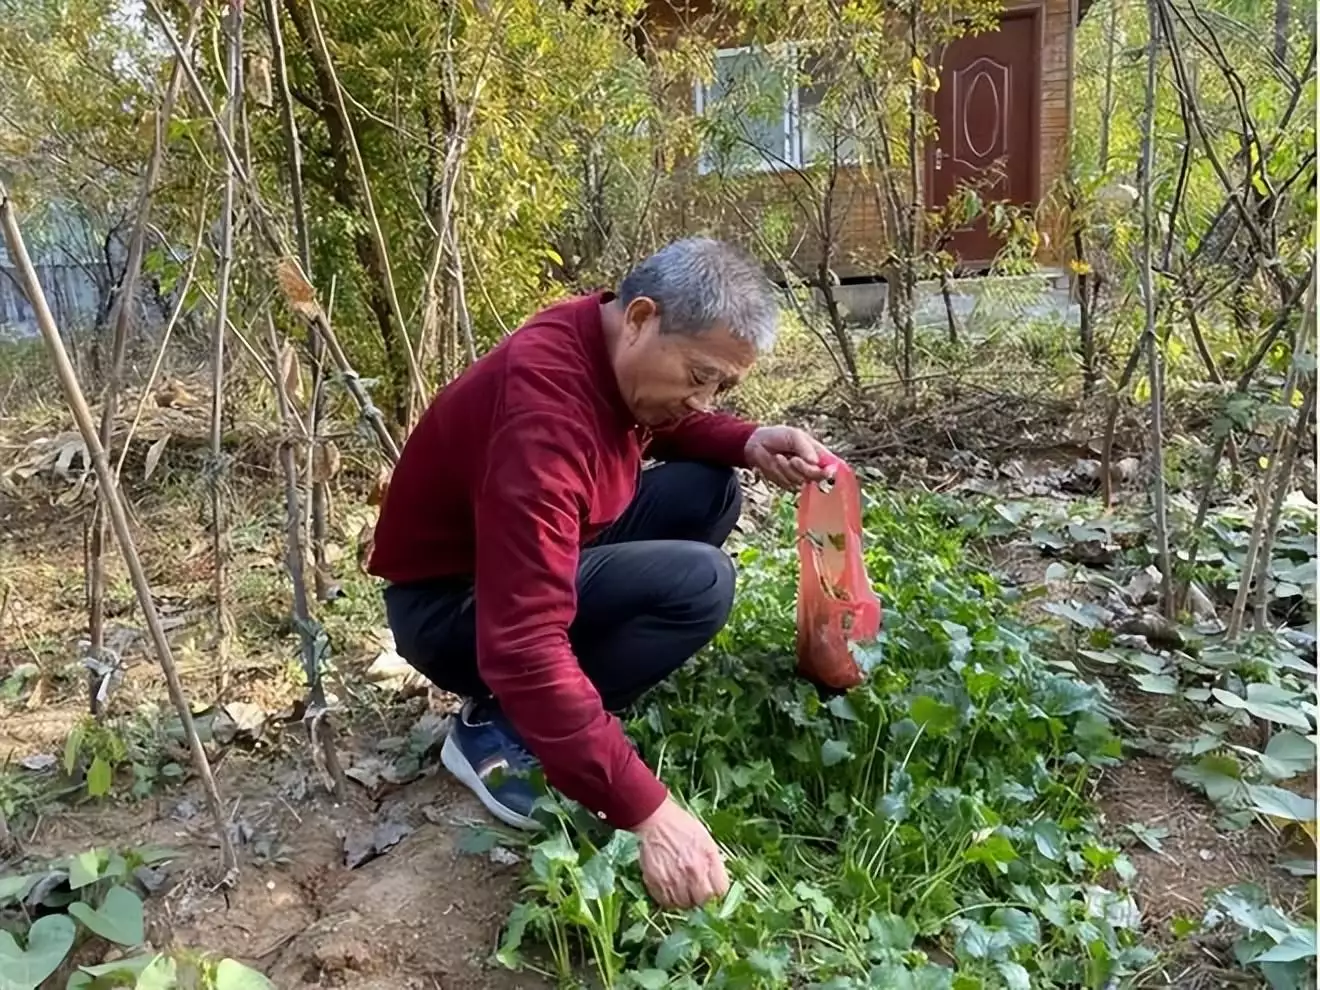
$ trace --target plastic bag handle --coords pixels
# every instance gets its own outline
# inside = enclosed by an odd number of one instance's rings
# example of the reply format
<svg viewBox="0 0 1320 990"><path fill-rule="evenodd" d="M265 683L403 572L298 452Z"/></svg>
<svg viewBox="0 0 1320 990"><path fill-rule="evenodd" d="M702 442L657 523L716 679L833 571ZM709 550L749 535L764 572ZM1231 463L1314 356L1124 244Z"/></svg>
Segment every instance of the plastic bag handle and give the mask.
<svg viewBox="0 0 1320 990"><path fill-rule="evenodd" d="M830 473L826 478L816 482L816 487L823 492L828 492L837 479L838 469L847 469L847 463L840 457L828 450L818 456L818 466Z"/></svg>

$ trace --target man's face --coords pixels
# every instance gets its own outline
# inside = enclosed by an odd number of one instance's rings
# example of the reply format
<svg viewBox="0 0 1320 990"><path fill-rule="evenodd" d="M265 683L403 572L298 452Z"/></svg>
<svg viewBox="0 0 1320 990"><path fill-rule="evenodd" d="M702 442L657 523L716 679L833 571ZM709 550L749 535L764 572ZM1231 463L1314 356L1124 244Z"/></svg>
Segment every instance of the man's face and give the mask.
<svg viewBox="0 0 1320 990"><path fill-rule="evenodd" d="M663 335L659 332L660 320L654 304L649 299L637 298L630 303L624 315L623 345L615 356L615 368L623 398L640 424L653 428L669 426L693 413L709 409L721 393L736 385L750 369L757 356L752 343L734 336L729 327L720 327L697 336L678 334Z"/></svg>

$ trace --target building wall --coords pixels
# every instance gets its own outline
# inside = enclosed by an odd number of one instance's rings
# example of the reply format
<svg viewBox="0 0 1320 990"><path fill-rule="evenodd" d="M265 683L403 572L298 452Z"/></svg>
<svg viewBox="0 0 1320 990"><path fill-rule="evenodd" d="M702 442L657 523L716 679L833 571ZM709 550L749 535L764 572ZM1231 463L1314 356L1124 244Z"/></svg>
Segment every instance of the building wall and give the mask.
<svg viewBox="0 0 1320 990"><path fill-rule="evenodd" d="M749 231L771 213L776 221L758 225L777 231L785 257L801 274L813 273L822 257L821 234L825 227L819 208L823 197L803 190L802 179L790 172L761 173L740 178L731 194L727 177L722 196L711 189L713 181L697 175L695 164L687 164L693 194L669 208L681 229L705 231L747 243L765 239ZM1067 170L1068 140L1071 123L1071 82L1075 0L1006 0L1006 9L1036 8L1041 26L1038 181L1041 205L1037 214L1042 243L1037 259L1044 265L1060 264L1067 254L1064 222L1051 194ZM866 277L880 273L891 239L880 180L873 169L840 168L834 186L832 215L829 225L835 236L835 254L828 266L840 278ZM711 14L711 0L649 0L644 35L649 46L673 46L684 33L701 33L723 48L743 43L736 26ZM691 85L673 90L671 99L691 101ZM900 176L899 189L907 189L907 175ZM919 181L924 182L925 165L921 162Z"/></svg>

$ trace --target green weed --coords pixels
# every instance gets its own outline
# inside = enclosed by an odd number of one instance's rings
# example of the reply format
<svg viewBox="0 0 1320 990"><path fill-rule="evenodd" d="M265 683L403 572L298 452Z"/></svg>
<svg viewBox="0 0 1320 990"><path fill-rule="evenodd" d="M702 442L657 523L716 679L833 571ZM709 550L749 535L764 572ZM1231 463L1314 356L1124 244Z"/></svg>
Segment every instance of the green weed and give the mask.
<svg viewBox="0 0 1320 990"><path fill-rule="evenodd" d="M630 836L602 837L561 800L546 800L558 827L532 849L528 899L515 910L498 957L508 966L528 965L519 950L529 934L548 947L554 974L568 982L584 955L605 986L674 987L956 988L1098 986L1148 964L1153 954L1139 942L1140 913L1119 886L1132 872L1125 855L1099 840L1085 796L1093 770L1120 757L1103 690L1052 668L1038 653L1039 635L1015 620L996 581L969 562L965 532L935 503L882 497L866 506L868 566L885 604L885 627L869 682L845 695L825 697L793 674L796 573L789 503L782 504L772 533L740 552L741 592L733 617L714 647L670 684L658 688L629 729L668 784L703 818L726 851L735 885L723 902L685 914L657 915L641 890Z"/></svg>

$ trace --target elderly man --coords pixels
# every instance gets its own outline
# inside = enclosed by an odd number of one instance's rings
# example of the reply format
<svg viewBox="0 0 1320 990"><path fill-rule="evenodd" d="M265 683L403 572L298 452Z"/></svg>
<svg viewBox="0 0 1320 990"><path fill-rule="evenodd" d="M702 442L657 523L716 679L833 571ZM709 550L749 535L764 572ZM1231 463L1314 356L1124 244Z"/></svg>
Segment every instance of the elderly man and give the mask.
<svg viewBox="0 0 1320 990"><path fill-rule="evenodd" d="M635 267L615 292L574 298L540 312L438 394L407 441L382 506L369 570L386 581L387 617L401 655L435 684L466 699L442 750L442 762L499 820L531 829L534 792L524 773L539 763L549 783L614 826L637 833L644 879L655 900L673 908L698 904L725 893L728 882L718 848L702 824L678 805L632 747L617 716L706 645L727 621L736 584L733 563L721 548L739 516L741 495L734 467L748 467L788 490L824 477L821 446L799 429L756 425L710 410L719 395L737 383L775 339L778 309L772 288L757 264L732 246L704 238L672 243ZM643 458L660 462L643 472Z"/></svg>

